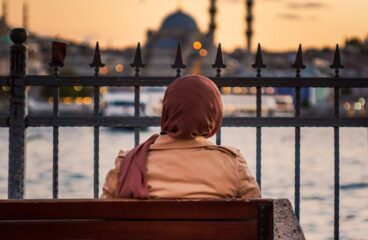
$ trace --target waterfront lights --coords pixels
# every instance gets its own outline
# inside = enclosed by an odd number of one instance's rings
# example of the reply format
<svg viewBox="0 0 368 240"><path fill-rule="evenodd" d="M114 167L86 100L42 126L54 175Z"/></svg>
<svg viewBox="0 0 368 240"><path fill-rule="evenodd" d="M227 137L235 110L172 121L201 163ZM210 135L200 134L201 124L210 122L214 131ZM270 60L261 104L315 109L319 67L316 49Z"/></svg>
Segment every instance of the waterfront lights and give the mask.
<svg viewBox="0 0 368 240"><path fill-rule="evenodd" d="M362 108L362 104L360 102L356 102L355 104L354 102L354 109L358 111L360 111Z"/></svg>
<svg viewBox="0 0 368 240"><path fill-rule="evenodd" d="M82 86L74 86L74 90L78 92L82 90Z"/></svg>
<svg viewBox="0 0 368 240"><path fill-rule="evenodd" d="M359 98L358 101L360 104L364 106L366 102L364 98Z"/></svg>
<svg viewBox="0 0 368 240"><path fill-rule="evenodd" d="M207 56L208 52L206 49L200 49L199 54L202 58L203 57Z"/></svg>
<svg viewBox="0 0 368 240"><path fill-rule="evenodd" d="M117 64L115 67L115 71L118 73L120 73L124 71L124 65L122 64Z"/></svg>
<svg viewBox="0 0 368 240"><path fill-rule="evenodd" d="M105 74L104 75L109 73L109 70L107 66L105 66L101 68L100 71L101 74Z"/></svg>
<svg viewBox="0 0 368 240"><path fill-rule="evenodd" d="M107 87L101 87L100 90L100 94L106 94L108 91Z"/></svg>
<svg viewBox="0 0 368 240"><path fill-rule="evenodd" d="M196 50L200 50L202 47L202 43L198 41L194 41L196 42L193 42L193 48Z"/></svg>

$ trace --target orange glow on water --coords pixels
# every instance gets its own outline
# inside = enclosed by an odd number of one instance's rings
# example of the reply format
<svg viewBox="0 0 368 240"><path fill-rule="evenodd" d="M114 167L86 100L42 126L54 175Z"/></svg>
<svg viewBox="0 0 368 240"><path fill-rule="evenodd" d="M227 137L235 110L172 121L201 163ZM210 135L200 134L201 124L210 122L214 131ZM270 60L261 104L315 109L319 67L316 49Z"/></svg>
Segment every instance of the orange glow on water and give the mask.
<svg viewBox="0 0 368 240"><path fill-rule="evenodd" d="M91 97L84 97L83 100L83 104L88 105L92 104L93 100Z"/></svg>

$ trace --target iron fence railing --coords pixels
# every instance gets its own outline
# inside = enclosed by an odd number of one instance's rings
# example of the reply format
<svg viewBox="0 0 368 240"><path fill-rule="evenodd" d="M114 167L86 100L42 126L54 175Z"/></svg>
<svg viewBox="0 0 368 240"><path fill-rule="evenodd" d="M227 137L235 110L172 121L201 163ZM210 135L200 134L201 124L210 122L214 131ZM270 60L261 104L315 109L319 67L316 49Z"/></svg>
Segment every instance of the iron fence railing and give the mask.
<svg viewBox="0 0 368 240"><path fill-rule="evenodd" d="M53 127L53 198L58 198L58 181L59 127L94 127L94 197L97 198L99 194L99 128L125 126L135 128L134 137L136 146L140 140L140 128L150 126L159 126L160 122L159 117L140 116L140 86L165 86L177 77L166 77L140 76L140 69L146 66L142 63L140 46L138 44L134 61L131 65L135 70L135 76L123 77L99 76L99 71L104 65L101 61L98 43L96 46L93 61L90 65L94 70L93 76L79 76L67 77L58 75L59 68L63 66L63 59L66 55L62 45L53 49L53 57L50 65L54 71L52 76L34 76L26 75L26 55L27 49L25 43L27 35L24 29L14 29L11 33L11 40L15 43L11 48L11 72L9 76L0 76L0 86L7 86L11 87L9 116L0 118L0 127L9 128L9 161L8 198L22 199L24 188L25 139L26 129L30 127ZM339 78L339 70L344 67L341 63L339 49L337 45L333 63L330 67L335 70L335 76L330 78L315 77L311 78L303 78L300 73L304 68L301 45L299 48L295 62L292 66L296 72L296 78L284 77L261 77L262 69L266 67L263 63L261 49L259 45L254 66L257 72L256 77L221 77L221 70L226 67L222 59L221 45L219 46L215 62L216 76L211 78L219 88L227 86L232 87L256 87L256 117L225 117L222 126L227 127L256 127L256 178L261 187L262 179L262 127L290 127L295 128L295 212L299 219L300 209L300 140L302 127L334 127L334 233L335 239L339 239L340 172L339 127L368 127L368 117L354 118L341 117L339 112L340 88L368 88L368 78ZM135 109L134 116L128 117L107 117L100 114L100 86L129 86L134 87L135 99L134 97ZM92 116L59 116L59 87L76 86L76 85L94 87L94 110ZM289 87L295 89L295 117L263 117L261 113L262 107L262 87ZM334 114L330 117L301 117L301 91L302 87L334 88ZM49 116L30 116L25 113L26 86L41 86L53 88L53 114ZM180 46L178 46L175 62L171 67L176 70L176 76L181 76L181 70L186 67L182 61ZM221 129L216 136L216 143L221 145Z"/></svg>

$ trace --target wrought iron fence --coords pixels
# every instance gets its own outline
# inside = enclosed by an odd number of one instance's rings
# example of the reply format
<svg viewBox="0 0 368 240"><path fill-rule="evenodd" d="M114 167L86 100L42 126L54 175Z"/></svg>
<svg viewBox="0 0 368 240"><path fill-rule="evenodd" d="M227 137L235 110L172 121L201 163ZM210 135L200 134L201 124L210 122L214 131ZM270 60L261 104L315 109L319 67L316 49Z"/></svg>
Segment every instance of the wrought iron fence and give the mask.
<svg viewBox="0 0 368 240"><path fill-rule="evenodd" d="M53 76L36 76L26 75L26 61L27 49L25 45L27 34L24 29L12 29L11 38L14 44L11 48L11 72L9 76L0 76L0 86L7 86L11 87L9 116L0 118L0 127L9 128L9 155L8 198L19 199L23 198L25 152L25 135L28 127L53 127L53 198L58 198L59 127L94 127L94 197L97 198L99 194L99 127L133 127L136 146L140 140L140 128L160 125L160 117L140 116L140 87L149 86L165 86L178 77L185 66L181 57L181 50L179 44L174 64L170 67L176 70L176 77L140 76L140 70L145 67L141 58L140 44L138 44L134 60L130 67L135 68L135 76L123 77L99 76L99 71L104 65L101 61L98 43L90 67L94 69L92 76L75 76L71 77L59 76L58 71L63 65L63 46L58 46L62 50L56 48L50 65L53 69ZM330 127L334 129L334 233L335 239L339 239L340 162L339 145L339 127L368 127L368 118L341 117L339 112L340 88L368 88L368 78L339 78L339 72L342 67L338 45L331 68L335 71L334 77L330 78L319 77L305 78L301 76L301 71L306 67L303 63L302 49L300 45L293 67L296 73L295 78L285 77L262 77L262 69L266 67L263 62L260 45L258 47L255 62L252 66L256 71L256 77L221 77L221 70L227 66L223 63L221 45L219 45L215 62L212 66L216 71L216 77L210 77L219 88L224 87L256 87L256 117L224 117L222 127L256 127L256 180L262 187L262 127L290 127L295 129L295 212L298 218L300 213L300 167L301 127ZM94 116L59 116L59 87L76 86L94 87ZM101 86L127 86L134 87L134 116L108 117L100 115L100 90ZM262 87L286 87L295 89L295 117L263 117L261 113L262 107ZM301 117L301 91L302 87L334 88L334 114L330 117ZM25 113L26 86L41 86L53 88L53 116L30 116ZM221 145L221 129L216 136L216 143Z"/></svg>

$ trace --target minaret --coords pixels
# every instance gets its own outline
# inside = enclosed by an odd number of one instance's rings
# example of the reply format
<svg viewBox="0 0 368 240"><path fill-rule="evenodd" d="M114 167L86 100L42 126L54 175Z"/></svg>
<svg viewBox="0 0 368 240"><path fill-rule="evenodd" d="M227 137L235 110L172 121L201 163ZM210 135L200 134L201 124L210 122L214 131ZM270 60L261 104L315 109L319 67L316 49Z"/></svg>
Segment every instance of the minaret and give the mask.
<svg viewBox="0 0 368 240"><path fill-rule="evenodd" d="M215 15L217 10L216 9L216 0L210 0L210 9L209 7L210 19L209 29L208 32L209 42L212 43L214 42L214 35L216 27L215 19Z"/></svg>
<svg viewBox="0 0 368 240"><path fill-rule="evenodd" d="M3 13L2 14L3 22L5 26L7 25L8 9L8 7L7 0L3 0L2 5L2 9Z"/></svg>
<svg viewBox="0 0 368 240"><path fill-rule="evenodd" d="M23 28L28 30L29 26L29 8L28 3L29 2L25 1L23 3Z"/></svg>
<svg viewBox="0 0 368 240"><path fill-rule="evenodd" d="M252 14L253 0L246 0L246 13L247 11L246 20L246 36L247 40L246 44L247 50L250 54L251 51L252 43L253 29L252 31L253 16Z"/></svg>

